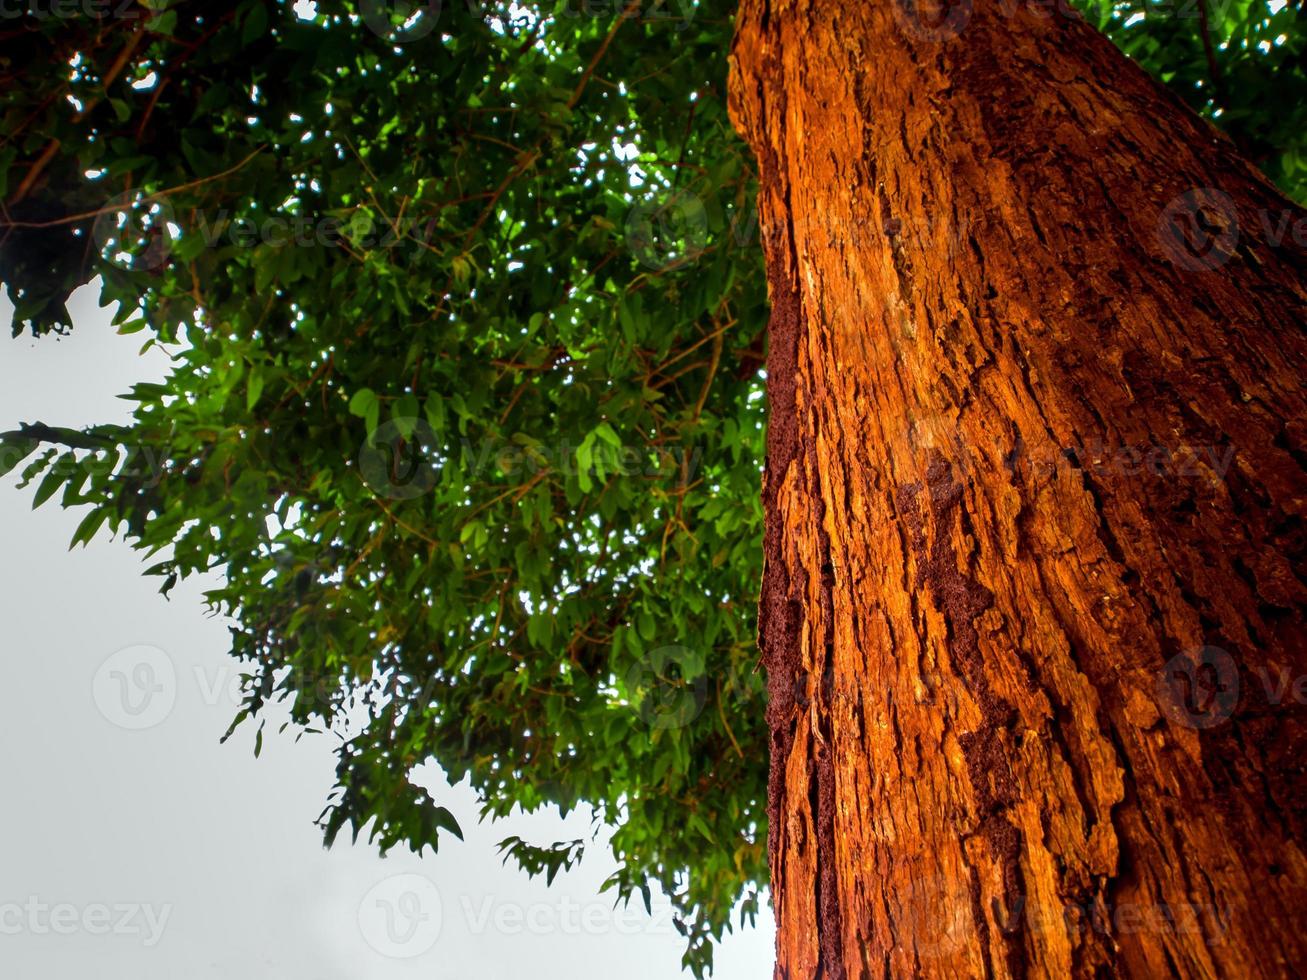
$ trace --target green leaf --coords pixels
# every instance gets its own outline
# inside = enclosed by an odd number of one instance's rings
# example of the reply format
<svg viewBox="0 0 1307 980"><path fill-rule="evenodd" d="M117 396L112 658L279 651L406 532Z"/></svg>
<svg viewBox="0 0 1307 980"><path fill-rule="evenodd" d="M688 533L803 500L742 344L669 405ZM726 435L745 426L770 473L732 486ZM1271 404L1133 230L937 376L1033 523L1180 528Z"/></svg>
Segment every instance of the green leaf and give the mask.
<svg viewBox="0 0 1307 980"><path fill-rule="evenodd" d="M0 437L0 477L5 476L23 462L41 443L19 436Z"/></svg>
<svg viewBox="0 0 1307 980"><path fill-rule="evenodd" d="M362 418L368 417L374 410L378 403L377 395L371 389L362 388L353 395L349 403L349 410L352 415Z"/></svg>
<svg viewBox="0 0 1307 980"><path fill-rule="evenodd" d="M170 10L164 13L151 17L149 24L150 30L158 34L169 36L175 35L178 18L177 10Z"/></svg>
<svg viewBox="0 0 1307 980"><path fill-rule="evenodd" d="M696 813L691 813L689 817L689 823L690 827L698 832L711 844L715 844L716 842L710 829L700 816Z"/></svg>
<svg viewBox="0 0 1307 980"><path fill-rule="evenodd" d="M593 486L590 473L593 469L593 442L588 436L578 448L576 452L577 478L580 489L584 493L589 493Z"/></svg>
<svg viewBox="0 0 1307 980"><path fill-rule="evenodd" d="M87 513L79 524L71 540L69 547L70 552L79 542L84 545L88 544L109 516L109 510L97 507Z"/></svg>
<svg viewBox="0 0 1307 980"><path fill-rule="evenodd" d="M264 377L261 368L252 368L248 376L247 385L246 410L251 412L257 404L264 388Z"/></svg>
<svg viewBox="0 0 1307 980"><path fill-rule="evenodd" d="M65 463L73 457L64 456L47 472L34 495L32 509L38 508L52 497L57 490L67 482L71 470Z"/></svg>
<svg viewBox="0 0 1307 980"><path fill-rule="evenodd" d="M264 35L268 29L268 13L261 0L252 4L247 11L243 19L241 39L242 45L247 46Z"/></svg>
<svg viewBox="0 0 1307 980"><path fill-rule="evenodd" d="M412 437L418 423L420 410L418 400L411 392L396 400L392 407L392 419L399 434L403 438L407 439Z"/></svg>
<svg viewBox="0 0 1307 980"><path fill-rule="evenodd" d="M603 422L594 430L598 437L618 449L622 448L622 443L620 438L607 422Z"/></svg>
<svg viewBox="0 0 1307 980"><path fill-rule="evenodd" d="M436 806L434 816L435 822L438 827L451 833L460 840L464 839L464 835L458 822L454 816L446 807Z"/></svg>

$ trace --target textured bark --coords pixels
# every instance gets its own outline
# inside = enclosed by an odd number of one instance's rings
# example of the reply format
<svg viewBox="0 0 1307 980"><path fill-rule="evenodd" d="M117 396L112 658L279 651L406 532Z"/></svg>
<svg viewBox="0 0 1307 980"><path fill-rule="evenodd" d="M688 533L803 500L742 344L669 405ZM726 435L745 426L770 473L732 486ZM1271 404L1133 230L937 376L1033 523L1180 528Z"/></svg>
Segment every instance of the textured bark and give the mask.
<svg viewBox="0 0 1307 980"><path fill-rule="evenodd" d="M1050 8L983 1L921 14L887 0L743 0L732 59L732 115L759 158L761 218L773 306L768 367L771 413L764 501L769 520L760 637L772 697L771 856L780 978L1084 976L1288 976L1307 963L1307 865L1303 851L1307 711L1291 682L1304 674L1304 334L1306 253L1290 231L1301 217L1227 143L1086 25Z"/></svg>

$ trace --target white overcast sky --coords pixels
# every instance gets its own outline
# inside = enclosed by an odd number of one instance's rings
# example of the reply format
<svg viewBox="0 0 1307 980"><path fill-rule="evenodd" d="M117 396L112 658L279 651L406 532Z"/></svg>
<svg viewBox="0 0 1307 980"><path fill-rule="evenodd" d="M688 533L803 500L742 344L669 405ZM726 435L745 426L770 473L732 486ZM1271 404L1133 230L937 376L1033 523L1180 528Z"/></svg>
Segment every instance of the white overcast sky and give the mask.
<svg viewBox="0 0 1307 980"><path fill-rule="evenodd" d="M617 910L597 889L614 866L603 841L551 887L501 863L493 844L512 833L539 844L589 835L587 815L536 814L478 826L473 795L464 787L436 791L462 821L467 842L449 841L436 856L396 851L382 860L371 846L343 841L326 851L314 823L333 784L334 758L327 736L278 736L270 723L257 761L250 725L224 746L217 742L234 714L230 688L236 672L224 622L208 615L200 597L207 583L186 582L165 601L135 551L102 533L88 548L67 549L81 514L61 511L55 500L32 512L31 489L16 492L17 474L0 479L0 647L4 656L0 703L0 977L16 980L208 980L381 980L422 977L431 980L676 979L683 943L664 908ZM136 381L162 379L167 362L160 353L137 357L143 336L118 337L89 287L73 299L75 330L68 338L0 338L0 432L26 420L73 426L126 419L128 403L115 398ZM754 980L771 975L774 926L765 910L757 928L732 935L717 951L717 980ZM0 324L8 325L10 307L0 298ZM155 690L150 701L123 693Z"/></svg>

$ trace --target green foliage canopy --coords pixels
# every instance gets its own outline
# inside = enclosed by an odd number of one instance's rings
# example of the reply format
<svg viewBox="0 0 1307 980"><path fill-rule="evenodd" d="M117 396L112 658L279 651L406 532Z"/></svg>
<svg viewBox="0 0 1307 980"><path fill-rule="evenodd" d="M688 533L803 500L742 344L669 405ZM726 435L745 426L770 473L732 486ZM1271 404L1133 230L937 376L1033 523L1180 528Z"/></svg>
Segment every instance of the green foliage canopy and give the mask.
<svg viewBox="0 0 1307 980"><path fill-rule="evenodd" d="M167 383L135 385L133 422L75 432L31 423L0 442L0 473L22 465L38 504L54 497L86 513L74 544L108 528L151 556L165 593L189 574L222 573L207 600L233 620L232 653L247 665L240 722L283 700L297 726L337 738L337 784L320 819L329 841L343 828L418 850L459 829L456 817L410 780L428 759L476 789L485 815L585 805L611 832L619 900L662 886L676 905L689 942L684 962L702 976L734 908L751 918L765 877L767 739L754 645L754 603L760 568L765 286L753 217L753 165L724 111L732 5L709 0L667 0L622 14L615 0L493 6L474 0L421 5L368 2L34 0L33 12L0 18L0 275L15 305L14 334L68 329L68 294L96 277L119 330L171 353ZM1125 49L1224 128L1292 195L1307 193L1303 20L1296 8L1254 0L1087 3L1085 12ZM512 837L501 846L527 870L552 876L578 859L586 841L530 844Z"/></svg>

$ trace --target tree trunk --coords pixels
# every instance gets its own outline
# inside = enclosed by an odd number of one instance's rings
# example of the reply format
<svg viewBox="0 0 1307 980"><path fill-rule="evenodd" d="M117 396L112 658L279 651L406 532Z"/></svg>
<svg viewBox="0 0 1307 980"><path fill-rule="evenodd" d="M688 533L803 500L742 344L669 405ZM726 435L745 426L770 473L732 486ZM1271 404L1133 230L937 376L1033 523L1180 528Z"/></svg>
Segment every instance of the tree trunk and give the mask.
<svg viewBox="0 0 1307 980"><path fill-rule="evenodd" d="M912 0L742 0L732 61L732 115L759 158L761 218L773 309L767 374L771 411L764 500L768 518L760 638L771 694L770 850L780 978L1084 976L1288 976L1307 963L1307 782L1303 460L1307 223L1222 137L1081 22L1046 5L960 0L952 10L914 10Z"/></svg>

